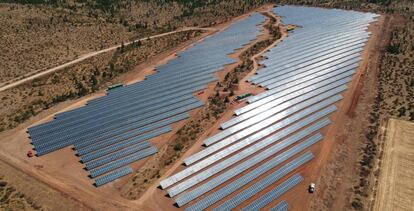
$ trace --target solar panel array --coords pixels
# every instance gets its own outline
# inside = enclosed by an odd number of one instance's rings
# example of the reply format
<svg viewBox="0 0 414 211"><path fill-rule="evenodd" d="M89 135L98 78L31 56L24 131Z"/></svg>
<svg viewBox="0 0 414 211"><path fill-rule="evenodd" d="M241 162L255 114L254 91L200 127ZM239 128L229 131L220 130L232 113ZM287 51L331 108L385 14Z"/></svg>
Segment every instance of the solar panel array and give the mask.
<svg viewBox="0 0 414 211"><path fill-rule="evenodd" d="M248 105L235 110L236 117L221 124L222 131L204 140L205 148L184 159L186 168L161 181L161 188L166 189L169 196L174 197L178 207L185 206L185 210L203 210L208 208L216 210L232 210L248 200L249 204L243 210L258 210L266 206L299 183L303 178L297 174L289 179L283 178L311 160L314 155L306 149L324 139L319 130L331 123L328 116L337 110L336 104L342 99L341 92L345 91L349 82L358 69L362 51L370 35L367 31L368 25L376 19L375 14L341 10L293 6L282 6L273 9L275 13L281 16L284 25L293 24L299 26L282 42L265 54L266 59L261 62L264 68L258 70L257 74L248 78L249 82L267 88L265 92L248 98ZM289 205L284 201L275 206L272 210L287 210ZM265 189L280 180L281 184L266 193L261 194ZM260 194L259 198L254 201L249 200L256 194Z"/></svg>
<svg viewBox="0 0 414 211"><path fill-rule="evenodd" d="M285 201L281 201L281 202L269 210L272 211L287 211L289 208L289 206L287 202Z"/></svg>
<svg viewBox="0 0 414 211"><path fill-rule="evenodd" d="M44 155L65 147L73 145L82 162L84 163L92 178L96 178L96 186L105 184L130 172L130 168L125 168L125 166L156 153L157 149L147 140L172 131L171 124L189 118L188 112L204 105L192 93L205 89L209 83L217 80L215 73L227 65L237 61L227 55L247 44L261 33L261 24L266 20L261 14L255 13L249 17L233 24L223 31L207 38L181 53L173 60L156 68L157 73L147 76L144 81L114 89L108 90L106 96L88 101L86 105L80 108L56 114L54 120L28 129L33 144L38 156Z"/></svg>

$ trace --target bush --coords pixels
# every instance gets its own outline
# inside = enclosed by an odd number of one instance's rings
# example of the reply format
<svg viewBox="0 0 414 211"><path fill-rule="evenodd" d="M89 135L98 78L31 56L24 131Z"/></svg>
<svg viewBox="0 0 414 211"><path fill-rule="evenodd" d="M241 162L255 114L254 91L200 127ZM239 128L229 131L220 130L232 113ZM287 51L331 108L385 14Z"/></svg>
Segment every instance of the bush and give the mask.
<svg viewBox="0 0 414 211"><path fill-rule="evenodd" d="M177 143L174 147L174 150L177 151L181 151L183 148L184 147L181 143Z"/></svg>
<svg viewBox="0 0 414 211"><path fill-rule="evenodd" d="M387 52L391 54L395 54L393 55L399 54L400 50L398 45L390 45L388 46L387 47Z"/></svg>
<svg viewBox="0 0 414 211"><path fill-rule="evenodd" d="M354 200L351 205L352 205L352 207L356 210L362 210L363 209L363 205L360 201L356 201Z"/></svg>

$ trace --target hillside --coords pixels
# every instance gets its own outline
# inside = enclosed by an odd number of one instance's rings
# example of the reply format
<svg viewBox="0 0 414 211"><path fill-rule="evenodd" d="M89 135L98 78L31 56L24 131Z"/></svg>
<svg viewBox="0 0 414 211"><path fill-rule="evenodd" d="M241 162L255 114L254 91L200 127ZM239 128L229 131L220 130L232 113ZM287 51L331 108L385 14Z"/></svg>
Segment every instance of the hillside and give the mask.
<svg viewBox="0 0 414 211"><path fill-rule="evenodd" d="M236 0L228 1L216 0L214 1L77 1L17 1L21 3L0 3L0 35L6 39L0 39L0 45L7 46L0 56L0 84L21 78L71 60L89 52L105 48L138 38L142 38L188 26L208 27L228 20L232 17L242 14L264 3L266 0L254 0L248 1ZM134 53L128 53L131 49L119 53L110 52L69 67L55 74L47 76L0 93L1 107L0 131L12 128L44 110L60 102L80 97L98 90L118 76L129 71L150 57L170 49L192 38L196 37L201 34L195 31L187 33L184 32L159 38L154 41L139 43Z"/></svg>
<svg viewBox="0 0 414 211"><path fill-rule="evenodd" d="M239 0L225 1L220 0L210 1L125 1L73 1L69 0L61 1L17 1L18 3L6 3L15 1L4 1L0 2L0 37L1 35L0 45L4 47L0 59L0 84L11 80L43 70L74 59L80 55L134 39L173 30L185 26L208 26L225 21L229 18L243 13L263 3L264 0L243 1Z"/></svg>

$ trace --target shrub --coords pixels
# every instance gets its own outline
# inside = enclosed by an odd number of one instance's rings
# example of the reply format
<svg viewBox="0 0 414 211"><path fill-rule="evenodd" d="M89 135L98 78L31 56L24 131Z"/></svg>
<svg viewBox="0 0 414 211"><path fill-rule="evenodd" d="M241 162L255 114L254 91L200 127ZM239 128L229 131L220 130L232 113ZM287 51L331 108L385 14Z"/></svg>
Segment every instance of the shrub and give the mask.
<svg viewBox="0 0 414 211"><path fill-rule="evenodd" d="M184 147L181 143L177 143L174 147L174 150L177 151L181 151L183 148Z"/></svg>

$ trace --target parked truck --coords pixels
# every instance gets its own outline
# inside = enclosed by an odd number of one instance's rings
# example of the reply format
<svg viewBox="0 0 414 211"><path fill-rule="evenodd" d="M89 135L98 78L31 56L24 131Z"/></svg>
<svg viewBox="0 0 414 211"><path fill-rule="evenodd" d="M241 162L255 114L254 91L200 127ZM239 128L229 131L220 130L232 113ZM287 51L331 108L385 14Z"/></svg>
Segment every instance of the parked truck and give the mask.
<svg viewBox="0 0 414 211"><path fill-rule="evenodd" d="M115 85L108 86L107 90L111 90L117 88L125 86L121 83L117 83L119 84L113 84Z"/></svg>
<svg viewBox="0 0 414 211"><path fill-rule="evenodd" d="M251 96L254 94L250 93L246 93L241 95L236 96L235 100L236 99L238 101L242 101L246 99L246 98Z"/></svg>

